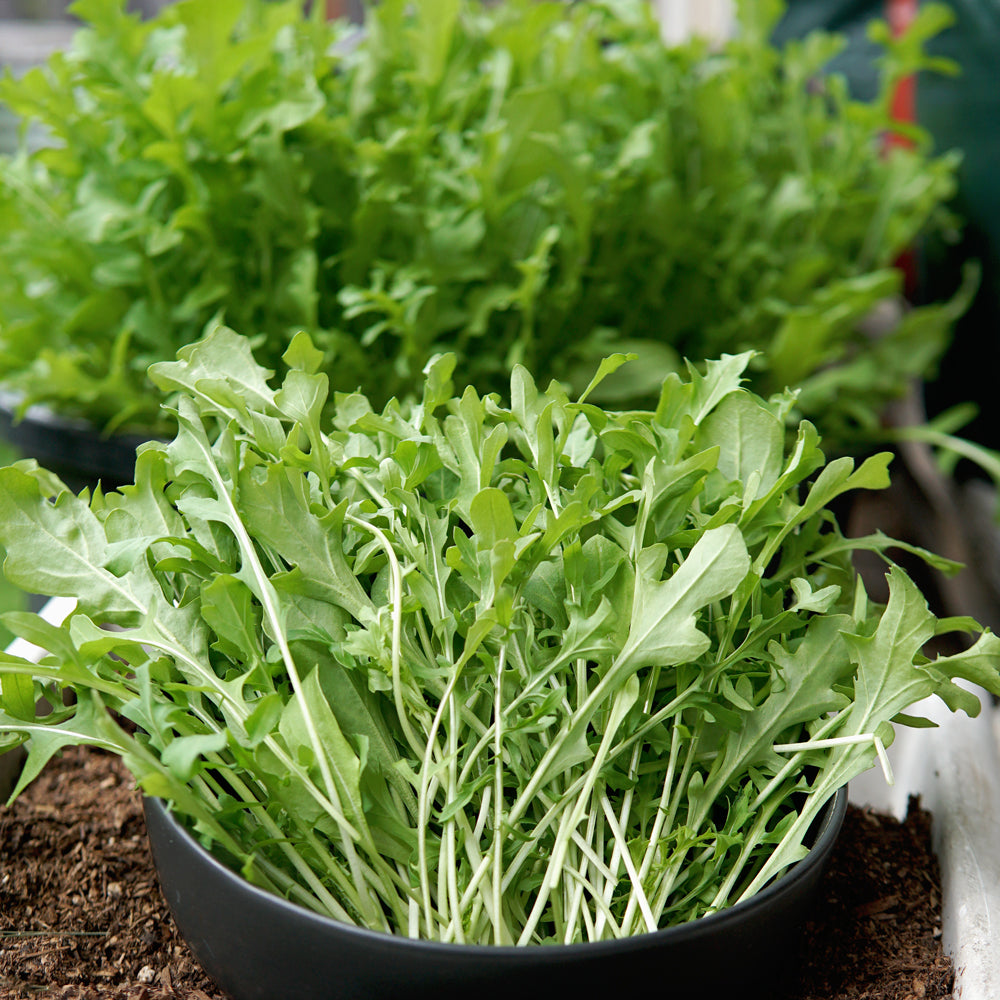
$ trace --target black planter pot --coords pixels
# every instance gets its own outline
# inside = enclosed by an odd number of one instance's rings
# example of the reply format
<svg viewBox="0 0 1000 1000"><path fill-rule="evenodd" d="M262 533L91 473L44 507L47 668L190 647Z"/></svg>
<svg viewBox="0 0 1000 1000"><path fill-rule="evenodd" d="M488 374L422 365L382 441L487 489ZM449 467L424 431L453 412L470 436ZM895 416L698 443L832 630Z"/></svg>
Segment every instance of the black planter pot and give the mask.
<svg viewBox="0 0 1000 1000"><path fill-rule="evenodd" d="M798 931L846 813L847 789L842 789L821 815L810 855L775 883L750 900L690 924L620 940L564 946L494 947L416 941L358 928L319 916L251 885L206 852L168 812L160 799L145 800L147 830L163 891L179 929L207 973L235 1000L383 1000L508 997L518 1000L576 996L614 1000L630 987L651 987L660 998L720 998L773 997L783 974L795 965Z"/></svg>
<svg viewBox="0 0 1000 1000"><path fill-rule="evenodd" d="M40 465L54 472L77 494L85 487L93 488L98 481L106 491L134 482L135 450L149 438L137 434L103 435L91 424L83 420L62 417L42 406L32 406L20 420L16 419L17 399L9 394L0 393L0 434L25 456L36 459Z"/></svg>
<svg viewBox="0 0 1000 1000"><path fill-rule="evenodd" d="M5 802L16 785L21 773L25 756L23 748L19 747L0 753L0 803Z"/></svg>

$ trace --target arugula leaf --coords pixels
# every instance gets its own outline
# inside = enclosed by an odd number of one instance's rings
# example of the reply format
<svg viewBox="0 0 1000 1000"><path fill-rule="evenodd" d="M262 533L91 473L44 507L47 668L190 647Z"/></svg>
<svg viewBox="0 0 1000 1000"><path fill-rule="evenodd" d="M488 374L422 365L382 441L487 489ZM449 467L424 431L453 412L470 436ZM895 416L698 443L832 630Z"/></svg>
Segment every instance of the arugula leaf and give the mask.
<svg viewBox="0 0 1000 1000"><path fill-rule="evenodd" d="M376 408L362 395L334 395L331 420L317 348L297 336L278 384L233 332L220 328L152 375L175 393L176 437L141 449L136 484L115 493L76 497L30 462L0 470L0 535L11 580L76 599L77 611L59 628L28 614L6 615L7 627L45 650L40 663L0 656L0 739L27 742L28 762L18 791L65 745L90 742L122 755L146 792L170 799L173 810L258 884L346 922L440 941L532 943L602 939L694 919L756 891L804 855L808 824L839 787L873 763L912 704L934 693L954 710L979 710L968 681L1000 693L1000 640L986 631L963 653L928 660L923 646L945 629L977 630L967 618L937 622L913 583L893 566L886 608L869 601L849 561L853 547L883 553L895 543L884 536L844 539L826 505L847 490L885 485L887 458L824 460L811 424L785 440L785 399L768 402L740 386L753 356L732 356L663 380L656 410L614 411L571 401L558 383L541 392L525 368L514 369L510 398L449 393L455 358L433 362L421 401ZM37 716L40 695L59 708Z"/></svg>

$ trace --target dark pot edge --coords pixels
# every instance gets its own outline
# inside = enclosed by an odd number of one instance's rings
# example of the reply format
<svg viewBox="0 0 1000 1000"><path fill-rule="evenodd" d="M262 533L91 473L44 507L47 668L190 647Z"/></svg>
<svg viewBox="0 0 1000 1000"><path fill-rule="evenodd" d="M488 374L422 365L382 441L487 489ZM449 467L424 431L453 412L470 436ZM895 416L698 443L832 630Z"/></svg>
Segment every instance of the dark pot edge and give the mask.
<svg viewBox="0 0 1000 1000"><path fill-rule="evenodd" d="M131 432L104 434L98 426L80 418L63 416L42 405L32 405L21 418L17 417L18 399L16 395L0 390L0 436L27 457L60 476L76 494L85 486L93 487L99 480L109 489L133 482L137 448L156 437L151 433Z"/></svg>
<svg viewBox="0 0 1000 1000"><path fill-rule="evenodd" d="M49 430L97 438L107 441L135 442L136 446L152 438L139 430L103 434L96 423L79 416L71 416L62 414L41 403L31 404L22 416L17 416L21 401L18 394L0 388L0 417L15 427L24 424L32 424Z"/></svg>

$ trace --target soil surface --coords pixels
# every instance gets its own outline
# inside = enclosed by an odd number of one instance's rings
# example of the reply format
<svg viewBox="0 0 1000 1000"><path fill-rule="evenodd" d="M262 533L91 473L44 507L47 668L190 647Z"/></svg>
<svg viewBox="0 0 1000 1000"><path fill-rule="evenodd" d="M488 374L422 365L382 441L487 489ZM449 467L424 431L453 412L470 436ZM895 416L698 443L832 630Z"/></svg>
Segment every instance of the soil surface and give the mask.
<svg viewBox="0 0 1000 1000"><path fill-rule="evenodd" d="M939 864L931 849L931 815L911 798L905 823L872 811L849 807L844 826L832 853L812 919L804 929L803 964L795 985L781 1000L943 1000L952 996L955 969L941 947L941 901Z"/></svg>
<svg viewBox="0 0 1000 1000"><path fill-rule="evenodd" d="M223 1000L180 939L160 894L146 843L140 800L129 775L117 760L92 751L72 749L51 764L10 809L0 806L0 998L7 1000ZM808 925L803 970L781 1000L943 1000L951 995L953 972L940 947L940 896L937 865L930 851L930 816L914 806L905 823L852 808L830 864L814 921Z"/></svg>

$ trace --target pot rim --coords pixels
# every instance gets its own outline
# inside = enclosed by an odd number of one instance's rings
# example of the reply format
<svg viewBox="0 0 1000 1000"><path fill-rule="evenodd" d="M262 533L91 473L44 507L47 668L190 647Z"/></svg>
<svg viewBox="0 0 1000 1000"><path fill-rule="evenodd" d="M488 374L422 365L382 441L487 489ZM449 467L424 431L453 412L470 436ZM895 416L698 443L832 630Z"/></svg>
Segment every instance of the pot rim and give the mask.
<svg viewBox="0 0 1000 1000"><path fill-rule="evenodd" d="M69 435L96 439L109 444L125 446L133 449L155 437L152 432L144 433L137 425L131 430L117 431L107 434L102 431L100 425L81 416L63 414L42 403L33 403L18 417L18 413L23 398L22 394L6 389L0 389L0 415L15 428L21 425L33 425L42 430Z"/></svg>
<svg viewBox="0 0 1000 1000"><path fill-rule="evenodd" d="M438 954L451 957L459 955L515 962L529 952L535 961L559 962L575 956L628 953L669 943L677 946L724 930L728 925L741 923L751 910L765 908L793 891L798 883L825 865L842 826L848 807L847 787L843 786L828 800L817 818L819 826L814 843L806 857L789 868L774 881L751 898L687 923L616 939L568 944L523 946L514 945L467 944L410 938L339 921L316 912L252 884L215 857L168 809L162 798L144 796L143 803L147 818L151 815L161 824L182 836L189 850L196 852L218 877L262 904L270 905L282 913L358 942L383 945L387 942L406 951Z"/></svg>

